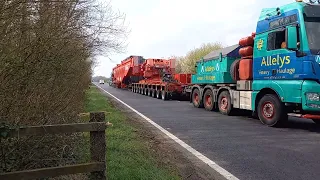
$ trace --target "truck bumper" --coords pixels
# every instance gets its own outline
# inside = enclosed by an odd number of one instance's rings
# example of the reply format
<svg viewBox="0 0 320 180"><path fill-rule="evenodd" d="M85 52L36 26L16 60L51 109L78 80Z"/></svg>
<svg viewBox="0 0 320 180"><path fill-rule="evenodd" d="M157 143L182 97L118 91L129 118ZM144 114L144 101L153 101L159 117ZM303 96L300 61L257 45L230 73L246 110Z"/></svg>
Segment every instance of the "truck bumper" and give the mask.
<svg viewBox="0 0 320 180"><path fill-rule="evenodd" d="M302 118L316 120L320 120L320 115L310 114L298 114L290 113L287 115L294 117Z"/></svg>
<svg viewBox="0 0 320 180"><path fill-rule="evenodd" d="M314 81L311 81L307 80L303 82L302 89L302 107L303 111L305 111L312 112L307 114L319 114L320 112L320 102L319 97L317 98L313 98L307 97L311 94L314 94L310 96L320 96L320 84Z"/></svg>

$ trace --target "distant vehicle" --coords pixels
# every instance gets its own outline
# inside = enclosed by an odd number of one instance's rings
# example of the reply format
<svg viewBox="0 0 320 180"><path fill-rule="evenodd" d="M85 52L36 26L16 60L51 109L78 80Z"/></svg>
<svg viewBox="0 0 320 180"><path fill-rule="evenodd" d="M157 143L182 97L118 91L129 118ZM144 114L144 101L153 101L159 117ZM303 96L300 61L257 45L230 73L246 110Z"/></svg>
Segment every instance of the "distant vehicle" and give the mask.
<svg viewBox="0 0 320 180"><path fill-rule="evenodd" d="M104 80L99 80L99 84L104 84Z"/></svg>

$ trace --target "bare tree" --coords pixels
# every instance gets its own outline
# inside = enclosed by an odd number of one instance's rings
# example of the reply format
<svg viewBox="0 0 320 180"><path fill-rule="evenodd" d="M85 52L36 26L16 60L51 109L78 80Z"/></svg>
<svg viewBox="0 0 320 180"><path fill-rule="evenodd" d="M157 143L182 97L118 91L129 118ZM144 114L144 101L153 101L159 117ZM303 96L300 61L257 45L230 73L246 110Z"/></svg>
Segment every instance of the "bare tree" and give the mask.
<svg viewBox="0 0 320 180"><path fill-rule="evenodd" d="M118 12L114 12L110 4L101 4L94 0L2 0L0 4L0 95L1 102L0 111L0 130L4 125L12 127L26 125L52 124L79 121L77 114L83 111L85 96L85 91L90 85L95 56L101 54L108 56L112 53L124 52L126 46L125 42L128 31L125 25L125 15ZM32 159L41 159L43 155L54 158L59 155L52 153L47 153L49 148L56 148L58 152L61 147L55 145L52 141L62 141L65 145L70 146L74 137L41 138L34 141L28 139L6 142L7 147L1 148L13 148L0 157L2 163L8 164L4 170L31 168L47 164L40 160L36 163L31 163ZM7 157L13 157L18 162L14 165ZM61 163L61 161L53 161L52 164ZM22 157L23 152L29 154ZM37 147L38 152L32 150Z"/></svg>

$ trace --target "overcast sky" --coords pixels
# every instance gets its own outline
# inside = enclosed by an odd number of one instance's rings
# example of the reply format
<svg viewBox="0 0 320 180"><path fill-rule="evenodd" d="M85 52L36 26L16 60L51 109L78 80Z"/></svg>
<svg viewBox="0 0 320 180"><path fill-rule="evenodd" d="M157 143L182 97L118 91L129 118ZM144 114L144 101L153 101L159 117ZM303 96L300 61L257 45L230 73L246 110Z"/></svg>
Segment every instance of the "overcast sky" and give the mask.
<svg viewBox="0 0 320 180"><path fill-rule="evenodd" d="M276 7L288 3L294 2L294 0L213 0L112 0L111 2L114 10L118 10L126 14L126 19L131 31L130 35L127 41L129 44L126 53L112 56L111 58L113 62L104 57L98 57L99 66L94 69L94 75L110 76L113 67L122 60L131 55L140 55L146 58L166 58L175 55L179 56L184 55L190 50L199 46L203 43L216 42L220 42L227 46L237 44L240 38L247 36L254 32L259 15L262 8Z"/></svg>

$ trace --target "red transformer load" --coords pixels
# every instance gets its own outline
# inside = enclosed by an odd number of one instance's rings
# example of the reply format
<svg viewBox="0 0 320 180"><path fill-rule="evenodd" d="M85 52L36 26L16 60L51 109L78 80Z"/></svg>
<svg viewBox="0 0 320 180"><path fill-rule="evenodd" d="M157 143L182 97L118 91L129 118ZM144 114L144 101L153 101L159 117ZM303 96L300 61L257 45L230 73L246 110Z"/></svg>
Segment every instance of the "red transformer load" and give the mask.
<svg viewBox="0 0 320 180"><path fill-rule="evenodd" d="M119 88L128 88L132 83L139 82L142 78L141 66L143 65L144 61L143 57L141 56L130 56L121 62L121 64L117 64L117 66L113 68L113 70L111 76L112 82L112 86Z"/></svg>
<svg viewBox="0 0 320 180"><path fill-rule="evenodd" d="M175 74L175 59L144 59L141 56L131 56L123 61L113 69L112 79L112 83L114 87L121 88L131 88L132 92L138 93L156 98L165 100L186 97L184 90L187 85L191 83L191 74ZM135 63L137 58L138 57L141 59L139 63Z"/></svg>

